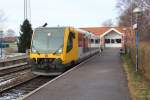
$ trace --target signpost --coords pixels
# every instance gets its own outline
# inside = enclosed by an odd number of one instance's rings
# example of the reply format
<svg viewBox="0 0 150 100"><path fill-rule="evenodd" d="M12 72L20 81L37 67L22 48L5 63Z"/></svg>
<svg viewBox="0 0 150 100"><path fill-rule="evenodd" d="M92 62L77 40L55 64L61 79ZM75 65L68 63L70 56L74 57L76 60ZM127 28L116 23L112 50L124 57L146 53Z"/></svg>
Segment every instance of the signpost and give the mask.
<svg viewBox="0 0 150 100"><path fill-rule="evenodd" d="M0 40L1 52L0 50L1 54L0 53L1 57L2 59L3 54L2 50L3 46L2 48L3 36L3 30L0 30Z"/></svg>

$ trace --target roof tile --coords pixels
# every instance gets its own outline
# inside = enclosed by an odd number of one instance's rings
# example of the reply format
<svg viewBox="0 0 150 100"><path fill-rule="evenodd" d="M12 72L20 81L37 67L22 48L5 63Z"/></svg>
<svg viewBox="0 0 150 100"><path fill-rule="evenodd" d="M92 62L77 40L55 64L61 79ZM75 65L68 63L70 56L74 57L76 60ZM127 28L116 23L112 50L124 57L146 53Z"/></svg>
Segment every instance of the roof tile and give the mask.
<svg viewBox="0 0 150 100"><path fill-rule="evenodd" d="M91 32L97 35L100 35L104 33L110 29L113 28L117 30L122 33L124 33L124 27L87 27L83 28L80 28L85 30Z"/></svg>

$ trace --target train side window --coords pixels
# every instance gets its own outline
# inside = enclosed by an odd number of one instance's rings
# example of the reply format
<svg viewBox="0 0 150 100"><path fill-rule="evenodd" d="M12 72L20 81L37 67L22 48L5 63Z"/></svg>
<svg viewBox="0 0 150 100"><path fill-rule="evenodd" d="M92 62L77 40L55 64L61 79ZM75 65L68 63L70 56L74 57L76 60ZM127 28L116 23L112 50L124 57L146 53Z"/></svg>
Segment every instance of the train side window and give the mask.
<svg viewBox="0 0 150 100"><path fill-rule="evenodd" d="M73 47L73 39L75 38L75 34L72 32L70 32L68 37L67 46L67 52L69 52Z"/></svg>

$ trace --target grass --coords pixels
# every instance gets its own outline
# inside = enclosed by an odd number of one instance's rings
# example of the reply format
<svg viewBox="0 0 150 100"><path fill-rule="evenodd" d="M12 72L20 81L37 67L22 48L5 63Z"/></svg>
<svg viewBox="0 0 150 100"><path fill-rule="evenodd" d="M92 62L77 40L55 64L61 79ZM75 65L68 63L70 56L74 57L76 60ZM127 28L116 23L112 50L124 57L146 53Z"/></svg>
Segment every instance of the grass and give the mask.
<svg viewBox="0 0 150 100"><path fill-rule="evenodd" d="M136 72L135 69L135 65L134 67L131 61L131 60L128 55L123 55L122 58L124 66L125 71L127 75L128 83L129 90L131 95L132 100L150 100L150 81L145 79L145 78L140 72Z"/></svg>

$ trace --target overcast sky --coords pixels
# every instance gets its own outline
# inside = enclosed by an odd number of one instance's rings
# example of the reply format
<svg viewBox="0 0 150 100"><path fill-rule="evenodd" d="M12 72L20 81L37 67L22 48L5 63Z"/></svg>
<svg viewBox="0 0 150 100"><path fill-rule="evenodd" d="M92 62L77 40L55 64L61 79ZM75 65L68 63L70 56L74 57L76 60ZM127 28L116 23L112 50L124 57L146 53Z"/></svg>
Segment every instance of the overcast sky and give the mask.
<svg viewBox="0 0 150 100"><path fill-rule="evenodd" d="M115 19L117 16L117 11L115 7L116 5L117 0L30 0L31 4L31 22L33 27L37 27L43 25L46 21L48 24L48 26L59 26L57 25L64 26L85 27L99 26L106 20L111 19ZM11 28L15 30L17 35L19 30L19 29L24 19L24 9L23 4L24 6L24 0L0 0L1 1L0 6L0 10L4 11L6 18L7 16L7 20L5 23L5 28Z"/></svg>

